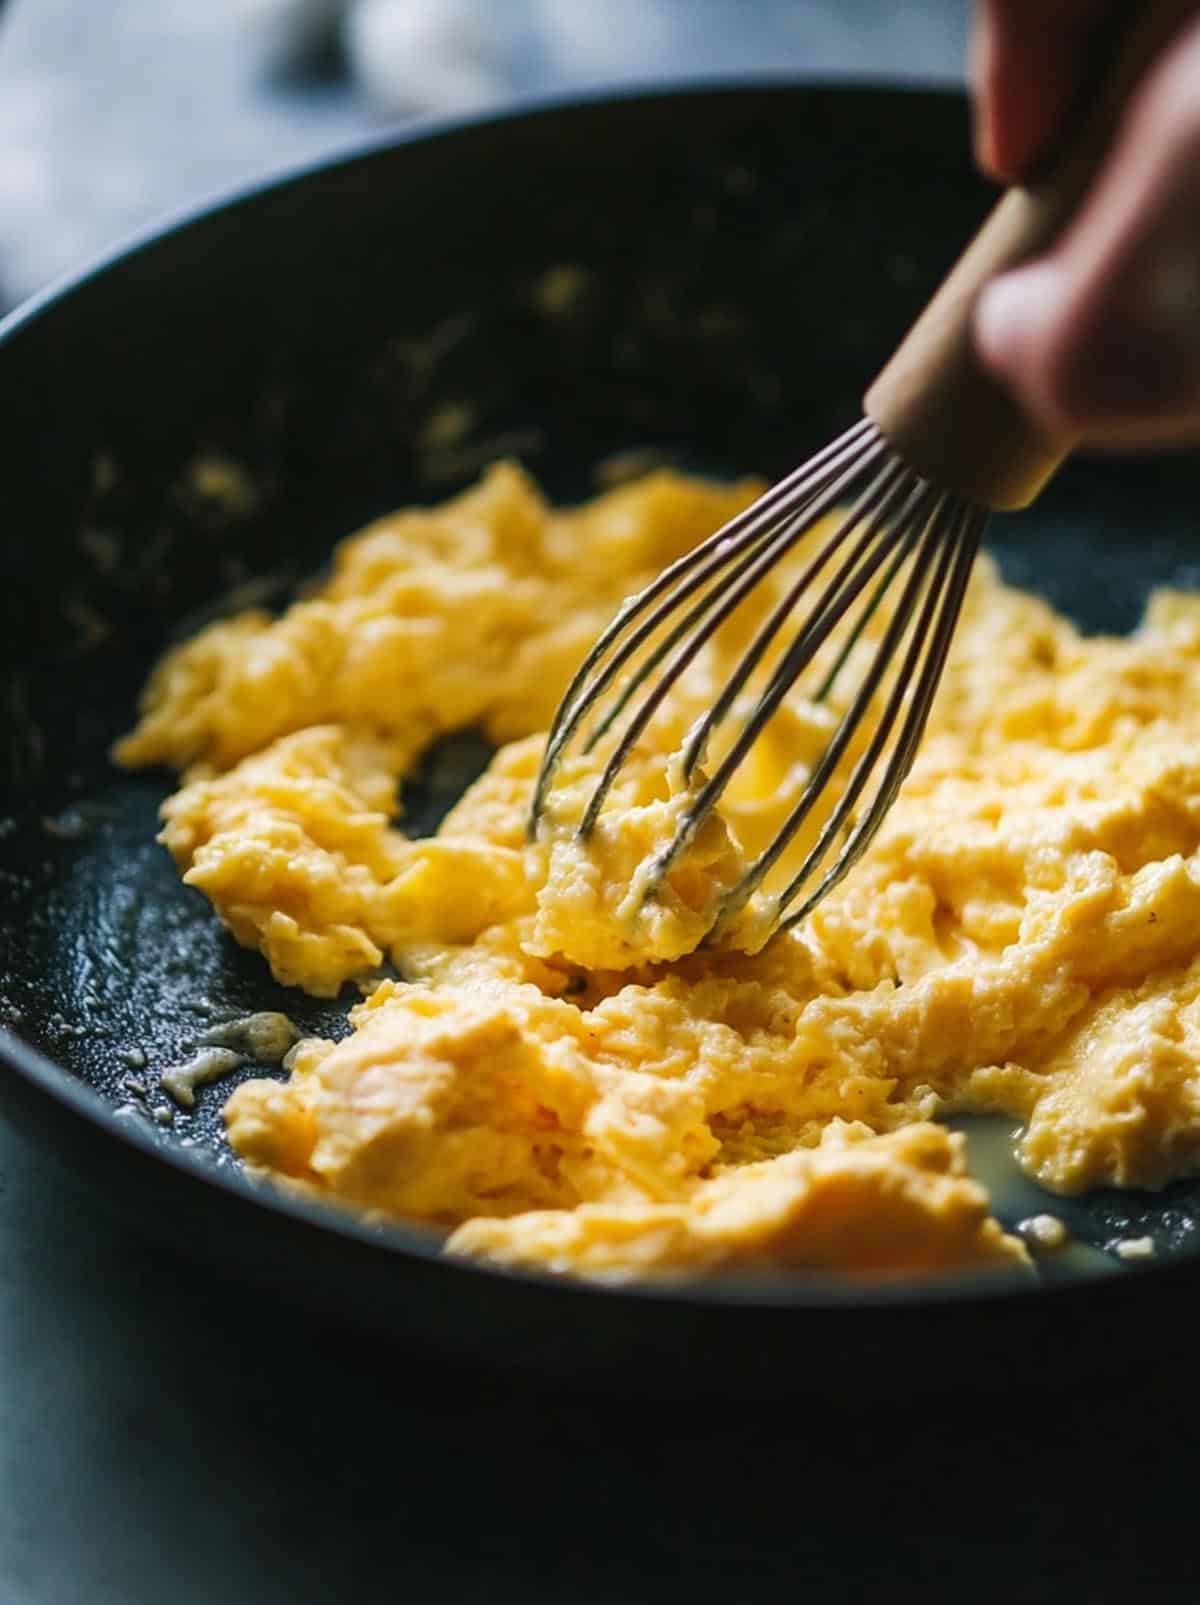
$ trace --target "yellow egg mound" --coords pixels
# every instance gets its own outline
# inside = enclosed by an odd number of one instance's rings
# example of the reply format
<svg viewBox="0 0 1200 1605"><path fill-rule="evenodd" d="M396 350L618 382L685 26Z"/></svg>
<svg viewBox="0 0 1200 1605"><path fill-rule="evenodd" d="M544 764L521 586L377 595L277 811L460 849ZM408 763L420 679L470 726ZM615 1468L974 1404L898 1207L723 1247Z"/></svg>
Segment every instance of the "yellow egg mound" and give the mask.
<svg viewBox="0 0 1200 1605"><path fill-rule="evenodd" d="M965 1172L961 1141L931 1119L952 1112L1001 1112L1022 1122L1021 1161L1049 1189L1159 1185L1200 1162L1200 597L1159 593L1132 638L1085 638L1041 600L1006 586L981 558L918 762L870 852L805 924L755 952L754 918L699 951L726 893L792 808L845 703L789 699L693 844L648 898L643 866L670 837L691 795L670 759L803 559L798 553L728 623L682 677L584 844L572 834L599 770L596 758L569 761L536 842L524 829L545 728L572 671L623 598L751 501L759 486L721 487L661 472L574 509L551 509L521 470L502 464L449 504L390 516L338 548L329 579L276 619L255 611L212 626L165 657L147 685L139 726L116 749L122 763L172 763L185 782L164 807L163 842L241 942L261 949L278 979L326 997L390 962L404 979L382 981L353 1012L346 1040L302 1044L289 1079L242 1084L225 1107L230 1142L255 1167L336 1202L449 1230L451 1251L602 1277L766 1269L889 1275L1026 1261L1025 1250L988 1215L986 1194ZM409 840L396 822L398 785L431 738L472 725L502 745L433 839ZM813 818L779 870L786 877L820 827ZM861 666L886 623L883 609L855 650ZM868 738L864 729L836 771L835 794Z"/></svg>
<svg viewBox="0 0 1200 1605"><path fill-rule="evenodd" d="M585 759L564 763L556 776L546 821L531 849L530 879L537 888L537 915L526 949L547 958L562 957L585 969L626 969L637 963L675 960L696 949L715 924L722 896L741 879L747 863L719 811L707 815L684 854L661 878L653 877L655 852L671 839L704 774L687 787L667 764L665 795L662 754L647 759L634 755L625 765L591 834L582 842L574 832L597 780L598 763Z"/></svg>
<svg viewBox="0 0 1200 1605"><path fill-rule="evenodd" d="M698 1185L686 1202L584 1203L574 1210L533 1211L513 1219L476 1217L460 1228L450 1241L450 1250L507 1264L530 1264L602 1278L625 1278L631 1270L701 1274L722 1270L784 1270L880 1277L929 1274L966 1265L1013 1262L1013 1242L989 1216L986 1190L966 1176L962 1137L925 1122L876 1137L867 1128L835 1121L826 1127L818 1146L725 1171Z"/></svg>

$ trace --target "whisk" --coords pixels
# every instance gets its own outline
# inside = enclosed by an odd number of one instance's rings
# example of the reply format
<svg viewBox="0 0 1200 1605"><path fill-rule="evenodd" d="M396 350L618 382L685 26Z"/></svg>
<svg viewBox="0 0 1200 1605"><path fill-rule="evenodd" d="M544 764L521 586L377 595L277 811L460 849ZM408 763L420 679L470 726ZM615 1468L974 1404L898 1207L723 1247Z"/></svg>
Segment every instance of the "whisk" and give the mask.
<svg viewBox="0 0 1200 1605"><path fill-rule="evenodd" d="M780 829L719 904L718 929L746 905L819 805L860 730L869 734L843 789L798 868L769 904L771 924L786 927L804 919L865 853L912 766L938 688L973 564L990 512L1028 506L1061 462L1070 444L1046 437L977 361L969 331L974 299L991 277L1042 250L1070 222L1131 87L1192 6L1181 0L1159 0L1126 30L1086 122L1043 182L1007 192L865 396L863 418L624 604L571 680L551 726L529 816L531 836L539 830L558 768L577 739L587 752L611 734L616 741L575 828L586 841L619 774L670 690L721 626L819 521L841 508L831 532L767 615L711 707L689 732L678 759L684 782L696 789L669 840L638 880L648 896L686 849L785 698L812 671L811 700L826 704L888 593L899 593L872 656ZM748 681L766 659L765 685L709 777L696 777L710 743L740 707ZM780 641L786 625L799 616L791 640Z"/></svg>

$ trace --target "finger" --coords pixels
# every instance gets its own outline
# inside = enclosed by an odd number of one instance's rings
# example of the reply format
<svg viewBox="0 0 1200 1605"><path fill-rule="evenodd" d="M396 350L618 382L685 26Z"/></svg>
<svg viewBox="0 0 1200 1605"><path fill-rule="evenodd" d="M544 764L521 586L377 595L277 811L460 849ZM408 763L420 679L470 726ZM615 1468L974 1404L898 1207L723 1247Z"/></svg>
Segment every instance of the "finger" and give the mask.
<svg viewBox="0 0 1200 1605"><path fill-rule="evenodd" d="M984 360L1007 380L1034 417L1059 438L1129 446L1200 438L1200 19L1188 25L1138 91L1086 205L1065 238L1049 256L996 280L981 296L976 316L976 340Z"/></svg>
<svg viewBox="0 0 1200 1605"><path fill-rule="evenodd" d="M974 140L978 164L993 177L1010 183L1022 181L1052 145L1086 67L1089 42L1113 8L1113 0L981 0L976 10L970 55L970 75L974 91Z"/></svg>

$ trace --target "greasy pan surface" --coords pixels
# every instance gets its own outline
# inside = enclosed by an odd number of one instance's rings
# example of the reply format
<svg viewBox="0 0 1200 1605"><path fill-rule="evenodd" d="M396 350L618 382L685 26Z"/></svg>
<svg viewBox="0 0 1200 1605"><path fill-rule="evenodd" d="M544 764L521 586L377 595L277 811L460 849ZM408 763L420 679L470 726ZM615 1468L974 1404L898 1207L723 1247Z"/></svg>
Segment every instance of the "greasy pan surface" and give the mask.
<svg viewBox="0 0 1200 1605"><path fill-rule="evenodd" d="M940 1379L1033 1355L1043 1373L1139 1340L1148 1301L1188 1298L1196 1278L1200 1189L1187 1183L1154 1198L1098 1196L1070 1217L1097 1244L1153 1223L1162 1251L1157 1265L1022 1291L959 1285L866 1292L791 1283L623 1294L448 1265L417 1231L377 1231L249 1187L222 1146L219 1110L230 1083L202 1091L197 1114L160 1126L120 1108L132 1049L156 1067L179 1061L205 1025L256 1008L285 1008L305 1030L336 1031L355 995L322 1005L273 984L260 957L240 951L151 840L169 776L115 774L106 756L158 651L231 587L261 580L254 599L279 600L346 533L396 504L451 494L497 454L519 455L558 498L589 495L598 461L637 448L707 472L782 472L856 417L860 393L989 202L969 163L964 103L949 94L781 83L552 106L402 140L257 190L175 226L14 317L0 332L5 520L0 540L0 1026L2 1104L114 1203L208 1259L346 1320L513 1362L609 1380L800 1387L830 1359L922 1374L936 1351ZM1160 462L1074 462L1035 510L994 527L991 541L1007 573L1095 629L1130 627L1151 583L1200 584L1195 458ZM487 754L469 738L433 758L415 813L429 825ZM439 407L464 404L474 420L465 448L439 449L427 429ZM555 312L555 270L583 272L572 315ZM232 495L213 469L231 462L240 470Z"/></svg>

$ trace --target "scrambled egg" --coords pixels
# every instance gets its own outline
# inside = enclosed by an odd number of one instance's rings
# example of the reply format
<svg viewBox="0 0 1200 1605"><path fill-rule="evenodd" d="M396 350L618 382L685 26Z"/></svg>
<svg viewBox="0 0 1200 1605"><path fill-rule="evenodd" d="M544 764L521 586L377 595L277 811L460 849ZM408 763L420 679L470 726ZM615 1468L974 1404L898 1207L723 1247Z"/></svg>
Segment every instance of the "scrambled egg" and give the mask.
<svg viewBox="0 0 1200 1605"><path fill-rule="evenodd" d="M277 979L326 997L395 966L351 1014L352 1034L338 1043L309 1039L292 1051L290 1079L245 1082L226 1104L229 1140L249 1164L336 1202L449 1230L450 1251L604 1277L777 1267L878 1276L1026 1261L1025 1249L989 1215L986 1191L967 1175L962 1141L934 1119L952 1112L1001 1112L1021 1122L1020 1163L1053 1191L1158 1186L1200 1163L1200 597L1159 592L1132 638L1085 638L1041 600L1006 586L981 557L918 762L870 852L802 926L761 947L753 923L698 951L722 896L790 810L844 707L789 697L703 831L648 901L637 878L688 800L669 760L802 560L798 553L728 622L675 688L584 847L568 832L597 773L594 759L567 764L539 841L527 843L525 821L546 727L572 670L623 598L750 502L760 486L722 487L659 472L574 510L552 510L520 469L503 464L450 504L389 516L337 549L330 578L276 619L256 610L213 625L163 659L146 688L140 724L116 749L123 764L174 764L185 782L164 807L163 841L241 943L261 949ZM500 746L492 764L430 839L410 840L396 824L398 783L435 736L473 725ZM821 819L810 821L779 874L813 841ZM839 765L833 794L860 752L865 732ZM882 612L855 651L868 654L885 621Z"/></svg>

